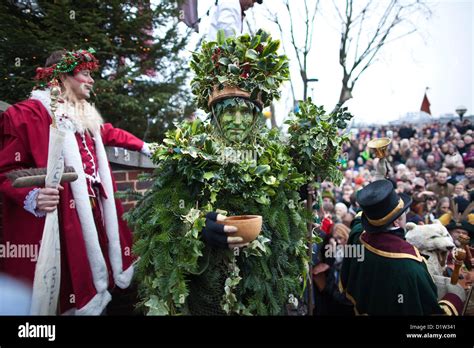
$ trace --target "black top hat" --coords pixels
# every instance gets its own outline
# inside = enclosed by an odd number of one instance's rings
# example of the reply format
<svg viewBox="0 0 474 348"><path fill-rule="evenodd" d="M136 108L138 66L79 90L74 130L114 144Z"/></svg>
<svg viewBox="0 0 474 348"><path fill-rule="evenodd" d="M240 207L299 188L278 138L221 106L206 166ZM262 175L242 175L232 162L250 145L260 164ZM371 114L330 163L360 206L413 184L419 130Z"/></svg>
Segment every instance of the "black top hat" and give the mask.
<svg viewBox="0 0 474 348"><path fill-rule="evenodd" d="M364 188L357 192L357 196L356 198L363 211L362 218L361 218L364 229L368 232L383 232L386 228L389 225L399 217L410 207L412 200L408 195L402 193L398 195L395 190L393 184L388 180L383 179L375 181L368 185Z"/></svg>

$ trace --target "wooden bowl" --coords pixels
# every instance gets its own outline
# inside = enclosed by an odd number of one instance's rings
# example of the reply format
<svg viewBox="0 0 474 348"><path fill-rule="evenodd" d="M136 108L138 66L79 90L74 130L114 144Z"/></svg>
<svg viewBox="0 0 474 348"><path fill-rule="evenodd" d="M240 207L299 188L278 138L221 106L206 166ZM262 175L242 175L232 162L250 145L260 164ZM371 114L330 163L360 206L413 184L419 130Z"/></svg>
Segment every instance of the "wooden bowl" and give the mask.
<svg viewBox="0 0 474 348"><path fill-rule="evenodd" d="M251 241L255 240L260 233L262 228L262 216L256 215L242 215L238 216L231 216L227 217L224 221L218 221L220 224L233 226L237 227L238 231L234 233L229 234L229 236L238 236L243 238L243 243L251 242Z"/></svg>

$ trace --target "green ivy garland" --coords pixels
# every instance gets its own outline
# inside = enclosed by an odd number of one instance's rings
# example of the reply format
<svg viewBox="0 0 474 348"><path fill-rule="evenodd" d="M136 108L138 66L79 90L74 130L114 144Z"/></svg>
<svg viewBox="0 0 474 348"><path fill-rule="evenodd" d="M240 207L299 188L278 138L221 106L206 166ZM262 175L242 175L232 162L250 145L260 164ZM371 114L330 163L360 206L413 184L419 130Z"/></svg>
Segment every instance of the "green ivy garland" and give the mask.
<svg viewBox="0 0 474 348"><path fill-rule="evenodd" d="M158 166L153 177L154 185L140 201L135 209L128 214L128 220L133 227L137 238L134 251L140 258L137 267L137 275L140 285L141 304L145 307L148 314L172 314L189 313L187 302L190 292L190 278L194 275L206 276L206 270L211 269L224 259L228 268L228 275L220 290L223 296L218 306L225 313L271 315L282 314L290 296L302 296L308 261L306 249L307 235L306 222L309 217L304 208L299 205L298 188L305 183L305 178L296 170L276 130L266 131L257 137L255 144L237 148L228 148L213 136L211 123L196 121L183 123L173 130L168 132L162 144L156 150L153 157ZM232 214L258 214L264 216L264 227L261 235L238 255L234 255L233 251L223 251L220 260L209 256L210 251L200 239L200 232L204 225L204 214L216 208L221 208ZM246 155L247 151L257 151L256 159Z"/></svg>
<svg viewBox="0 0 474 348"><path fill-rule="evenodd" d="M322 106L317 106L313 104L310 97L307 102L299 102L299 111L295 113L293 118L285 122L288 126L290 153L299 172L304 174L311 181L322 181L326 179L338 185L341 181L343 177L339 167L339 160L344 142L350 141L348 135L343 133L347 126L347 122L353 117L347 110L347 108L338 108L328 115Z"/></svg>
<svg viewBox="0 0 474 348"><path fill-rule="evenodd" d="M294 298L302 297L309 268L307 222L311 221L311 215L300 203L299 188L318 177L339 180L338 155L346 137L339 134L342 127L351 116L343 108L329 115L310 102L300 104L301 111L289 123L289 138L285 141L277 129L268 130L259 123L255 127L251 141L230 146L221 138L214 122L198 120L176 124L176 128L167 132L162 144L157 147L152 157L157 166L152 178L153 186L126 216L137 237L133 252L140 257L136 270L142 309L150 315L210 314L271 315L285 314L287 308ZM238 87L251 93L251 100L259 96L265 105L279 95L278 87L288 76L288 58L276 54L279 44L261 30L254 37L225 38L219 32L217 42L204 43L200 53L194 53L191 66L197 72L191 86L201 108L208 110L208 98L216 84L222 89L225 84ZM238 251L212 249L203 243L200 235L205 223L205 212L221 209L230 215L251 214L264 216L261 235L248 246ZM218 114L243 102L239 98L231 98L215 104L214 113Z"/></svg>

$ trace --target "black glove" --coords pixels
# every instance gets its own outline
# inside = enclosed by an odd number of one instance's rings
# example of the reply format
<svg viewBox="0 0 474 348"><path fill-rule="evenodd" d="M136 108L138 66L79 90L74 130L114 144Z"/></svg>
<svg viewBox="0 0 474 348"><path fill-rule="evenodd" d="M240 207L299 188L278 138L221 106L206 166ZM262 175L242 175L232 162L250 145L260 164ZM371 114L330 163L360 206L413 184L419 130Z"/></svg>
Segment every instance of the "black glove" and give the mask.
<svg viewBox="0 0 474 348"><path fill-rule="evenodd" d="M227 235L224 231L224 224L218 224L216 221L218 213L214 212L210 212L206 214L206 222L205 226L202 231L204 242L210 246L217 248L228 249Z"/></svg>

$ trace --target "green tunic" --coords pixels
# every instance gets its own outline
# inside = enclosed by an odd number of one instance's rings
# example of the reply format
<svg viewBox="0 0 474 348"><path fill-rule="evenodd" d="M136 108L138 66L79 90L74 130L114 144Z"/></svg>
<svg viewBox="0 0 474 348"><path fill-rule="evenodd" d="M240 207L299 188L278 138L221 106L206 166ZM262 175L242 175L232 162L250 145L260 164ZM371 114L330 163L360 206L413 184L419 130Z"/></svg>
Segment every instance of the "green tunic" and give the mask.
<svg viewBox="0 0 474 348"><path fill-rule="evenodd" d="M159 161L153 177L153 186L137 204L136 208L129 213L128 220L135 232L135 241L134 253L141 257L136 266L136 276L139 286L140 305L148 315L221 315L225 314L256 315L286 315L289 302L301 297L304 292L304 280L307 276L309 259L305 243L307 236L306 224L310 217L303 205L299 204L299 189L305 180L303 175L298 173L277 132L263 130L255 136L255 144L240 145L239 152L258 148L260 152L257 159L225 162L226 156L221 155L228 149L212 135L211 124L197 121L182 123L178 129L169 132L163 144L155 153ZM214 248L204 243L201 232L205 224L205 213L217 208L227 211L229 215L261 215L263 219L262 230L259 236L245 248L234 250Z"/></svg>
<svg viewBox="0 0 474 348"><path fill-rule="evenodd" d="M437 298L437 289L428 270L424 259L415 247L396 235L389 233L368 234L364 232L361 222L357 221L354 225L347 243L357 248L363 248L364 258L346 257L344 260L341 273L340 289L354 304L355 314L366 315L431 315L448 313L452 314L450 303L439 305Z"/></svg>

